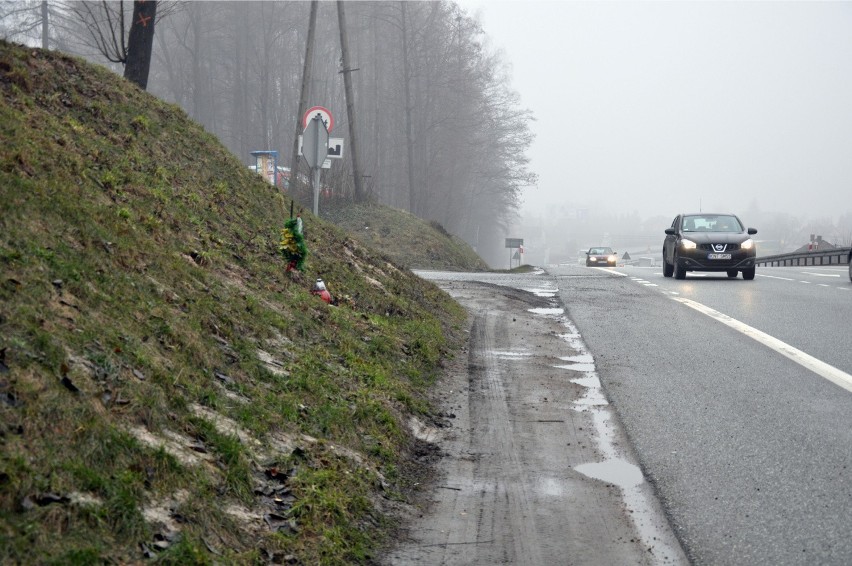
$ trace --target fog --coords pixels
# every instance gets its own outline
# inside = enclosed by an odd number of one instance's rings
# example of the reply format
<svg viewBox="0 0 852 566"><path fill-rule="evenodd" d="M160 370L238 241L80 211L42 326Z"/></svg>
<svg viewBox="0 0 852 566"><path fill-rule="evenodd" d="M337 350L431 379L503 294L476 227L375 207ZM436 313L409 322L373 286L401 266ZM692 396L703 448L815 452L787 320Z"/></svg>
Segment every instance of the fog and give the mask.
<svg viewBox="0 0 852 566"><path fill-rule="evenodd" d="M524 219L567 215L568 219L602 214L673 218L679 211L732 211L744 217L792 216L804 224L811 219L852 221L852 2L589 2L462 0L458 2L482 24L490 49L500 50L511 69L512 85L537 121L531 128L536 137L530 149L531 170L538 175L538 186L524 192ZM852 229L839 227L840 239Z"/></svg>
<svg viewBox="0 0 852 566"><path fill-rule="evenodd" d="M812 234L840 247L852 245L852 2L793 2L459 0L426 2L347 2L350 50L355 73L352 110L358 136L349 132L349 98L344 92L338 3L319 2L311 71L302 77L311 2L164 2L158 18L147 91L182 108L248 165L256 148L279 153L283 165L300 170L289 177L297 180L308 171L293 149L305 81L305 105L322 105L335 116L335 135L349 136L346 155L323 173L323 194L329 204L371 200L408 211L466 240L493 266L506 262L505 238L523 238L529 263L576 258L578 249L607 244L624 251L659 251L663 230L678 212L733 212L759 231L758 255L792 251L808 243ZM0 2L0 36L82 55L122 74L121 45L107 38L125 37L134 3L57 1ZM301 204L313 201L309 186L298 182L288 189ZM363 164L357 173L353 158L356 139Z"/></svg>

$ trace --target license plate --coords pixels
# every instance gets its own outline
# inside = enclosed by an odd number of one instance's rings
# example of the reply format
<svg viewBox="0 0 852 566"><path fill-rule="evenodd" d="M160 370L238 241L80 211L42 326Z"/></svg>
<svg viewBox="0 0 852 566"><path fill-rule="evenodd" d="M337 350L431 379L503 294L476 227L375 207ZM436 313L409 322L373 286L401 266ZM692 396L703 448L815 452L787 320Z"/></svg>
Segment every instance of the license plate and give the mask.
<svg viewBox="0 0 852 566"><path fill-rule="evenodd" d="M733 257L732 256L731 254L718 254L710 253L712 254L708 254L708 259L713 260L729 260Z"/></svg>

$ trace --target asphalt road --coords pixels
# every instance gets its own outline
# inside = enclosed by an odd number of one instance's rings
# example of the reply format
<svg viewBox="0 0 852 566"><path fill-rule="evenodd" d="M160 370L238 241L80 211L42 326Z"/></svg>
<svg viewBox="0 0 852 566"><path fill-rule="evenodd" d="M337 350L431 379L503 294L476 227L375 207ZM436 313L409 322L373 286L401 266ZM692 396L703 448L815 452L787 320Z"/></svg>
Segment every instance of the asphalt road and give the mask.
<svg viewBox="0 0 852 566"><path fill-rule="evenodd" d="M442 454L435 479L423 487L422 496L397 544L377 560L381 564L572 565L676 565L688 563L648 482L643 477L621 427L601 389L593 360L576 328L566 319L557 295L556 278L543 272L519 275L439 273L422 273L459 301L470 313L470 337L467 355L448 360L448 367L435 392L445 415L452 415L441 429L414 422L412 428L420 439L438 446Z"/></svg>
<svg viewBox="0 0 852 566"><path fill-rule="evenodd" d="M569 266L548 269L556 277L562 302L593 356L603 388L626 430L641 467L654 488L687 555L695 564L852 564L852 392L819 374L852 375L852 288L845 267L799 268L758 268L755 281L729 280L723 275L689 273L685 281L664 278L660 268L599 269ZM764 333L756 341L742 325Z"/></svg>

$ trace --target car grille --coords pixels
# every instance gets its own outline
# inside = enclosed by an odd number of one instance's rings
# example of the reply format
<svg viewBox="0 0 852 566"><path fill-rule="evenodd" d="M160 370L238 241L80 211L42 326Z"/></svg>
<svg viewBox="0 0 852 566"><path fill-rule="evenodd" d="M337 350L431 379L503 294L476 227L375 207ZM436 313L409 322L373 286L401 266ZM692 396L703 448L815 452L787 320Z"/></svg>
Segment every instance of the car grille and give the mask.
<svg viewBox="0 0 852 566"><path fill-rule="evenodd" d="M735 244L727 244L725 249L720 251L728 252L740 250L740 244L733 243ZM717 251L713 248L714 244L700 244L699 249L711 252L715 252Z"/></svg>

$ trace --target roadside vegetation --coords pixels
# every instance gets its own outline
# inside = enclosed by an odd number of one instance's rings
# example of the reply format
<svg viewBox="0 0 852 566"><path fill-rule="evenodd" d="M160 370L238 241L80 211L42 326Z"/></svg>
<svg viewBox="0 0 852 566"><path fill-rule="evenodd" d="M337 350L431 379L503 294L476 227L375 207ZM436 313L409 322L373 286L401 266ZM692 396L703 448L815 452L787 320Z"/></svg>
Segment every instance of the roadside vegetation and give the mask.
<svg viewBox="0 0 852 566"><path fill-rule="evenodd" d="M416 465L417 442L409 432L410 419L432 420L428 395L445 357L454 355L465 313L445 294L404 267L453 267L437 261L446 250L463 247L436 227L418 223L418 237L403 238L388 209L371 210L377 239L355 237L329 222L304 214L307 255L304 271L288 271L278 247L291 202L253 173L175 105L165 104L105 70L71 57L0 42L0 471L0 562L49 564L134 563L149 559L168 564L244 563L365 563L393 526L386 511L405 497ZM323 278L337 304L327 304L309 292L314 280ZM420 241L431 264L406 249L393 251L393 242L414 246ZM455 268L485 268L467 254Z"/></svg>
<svg viewBox="0 0 852 566"><path fill-rule="evenodd" d="M365 245L386 254L397 264L413 269L483 271L488 269L487 265L466 242L448 232L436 221L428 222L407 212L385 206L372 204L350 205L342 204L321 213Z"/></svg>

